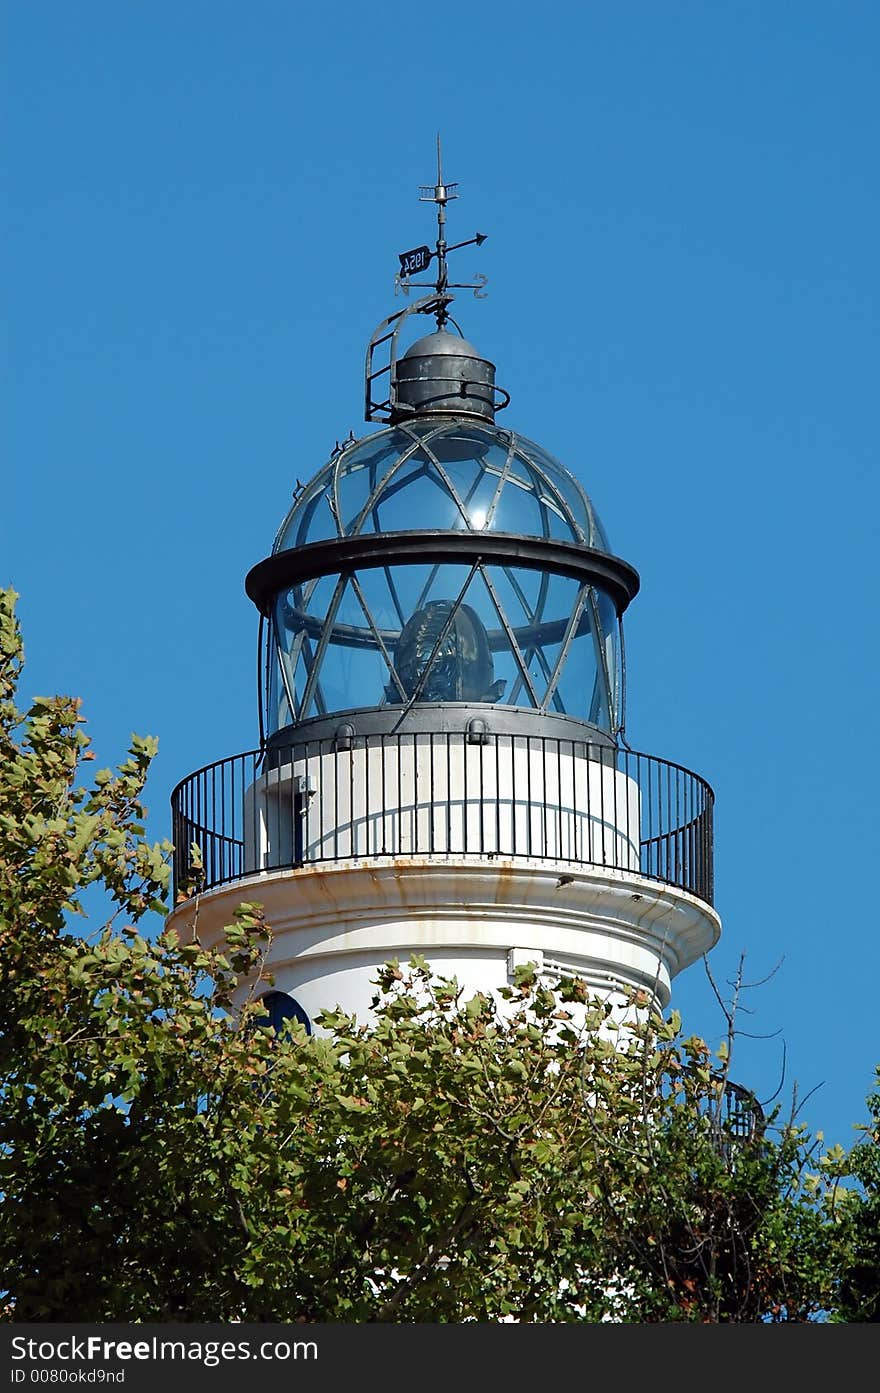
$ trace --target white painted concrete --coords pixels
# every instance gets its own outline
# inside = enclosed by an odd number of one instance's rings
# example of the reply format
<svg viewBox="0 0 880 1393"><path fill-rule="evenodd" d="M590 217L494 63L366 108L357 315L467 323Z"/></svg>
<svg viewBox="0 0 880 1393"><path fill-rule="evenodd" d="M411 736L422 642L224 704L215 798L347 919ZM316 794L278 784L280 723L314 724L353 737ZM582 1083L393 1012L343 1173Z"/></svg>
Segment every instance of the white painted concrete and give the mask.
<svg viewBox="0 0 880 1393"><path fill-rule="evenodd" d="M626 987L647 990L662 1009L668 1003L672 978L710 949L720 936L720 921L712 908L687 892L646 879L633 870L612 870L518 857L470 858L435 856L335 860L292 870L260 873L209 892L176 908L169 920L185 937L198 916L198 935L205 944L219 942L237 904L246 899L262 903L273 934L268 960L277 988L293 994L313 1020L321 1009L337 1006L368 1020L376 970L391 957L405 963L413 952L425 956L439 975L457 977L468 996L507 984L515 962L538 958L583 976L593 989L619 1002Z"/></svg>
<svg viewBox="0 0 880 1393"><path fill-rule="evenodd" d="M246 793L243 823L245 830L244 866L249 871L302 861L394 855L471 853L570 860L635 869L639 866L640 803L638 786L631 777L585 754L586 745L552 740L545 751L540 741L523 737L480 745L461 739L416 735L347 750L316 749L277 766L258 778Z"/></svg>

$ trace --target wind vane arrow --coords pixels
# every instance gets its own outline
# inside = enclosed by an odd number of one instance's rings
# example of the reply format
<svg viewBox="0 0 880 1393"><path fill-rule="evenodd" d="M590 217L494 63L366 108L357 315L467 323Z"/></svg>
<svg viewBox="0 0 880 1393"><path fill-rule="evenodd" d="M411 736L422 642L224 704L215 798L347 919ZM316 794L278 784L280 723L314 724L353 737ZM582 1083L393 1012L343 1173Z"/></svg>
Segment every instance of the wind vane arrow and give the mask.
<svg viewBox="0 0 880 1393"><path fill-rule="evenodd" d="M488 234L483 234L478 232L474 238L455 244L446 248L447 252L474 244L481 246L487 239Z"/></svg>

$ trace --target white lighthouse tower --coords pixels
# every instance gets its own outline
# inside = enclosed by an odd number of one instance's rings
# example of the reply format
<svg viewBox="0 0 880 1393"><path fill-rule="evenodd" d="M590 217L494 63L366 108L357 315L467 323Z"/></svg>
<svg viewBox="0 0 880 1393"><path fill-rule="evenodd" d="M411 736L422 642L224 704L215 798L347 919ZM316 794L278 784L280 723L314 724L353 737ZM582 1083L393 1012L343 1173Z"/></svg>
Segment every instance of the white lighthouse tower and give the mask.
<svg viewBox="0 0 880 1393"><path fill-rule="evenodd" d="M437 184L421 192L438 210L438 240L400 256L404 288L420 285L429 292L383 322L369 341L364 414L378 429L343 444L299 491L268 556L247 575L246 587L260 614L260 747L219 761L183 779L172 796L176 886L190 883L189 849L200 849L199 935L217 941L241 900L260 901L271 925L272 1015L312 1020L336 1004L366 1020L380 964L417 953L471 994L505 986L519 964L532 961L548 976L579 975L595 991L619 1002L635 987L664 1008L673 976L714 946L721 928L712 904L712 791L701 778L678 765L632 750L624 737L622 618L640 583L633 567L615 555L579 478L540 445L495 420L509 398L495 383L495 367L465 339L451 314L444 217L456 186L444 184L439 158ZM192 899L182 899L171 916L181 932L194 912Z"/></svg>

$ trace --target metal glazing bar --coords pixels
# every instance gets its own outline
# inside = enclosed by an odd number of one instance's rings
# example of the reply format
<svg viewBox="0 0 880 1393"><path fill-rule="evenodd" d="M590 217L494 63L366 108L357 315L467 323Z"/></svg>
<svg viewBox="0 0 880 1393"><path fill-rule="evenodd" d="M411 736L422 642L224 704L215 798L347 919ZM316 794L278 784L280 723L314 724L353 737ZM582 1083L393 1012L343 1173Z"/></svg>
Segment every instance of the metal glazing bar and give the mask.
<svg viewBox="0 0 880 1393"><path fill-rule="evenodd" d="M346 571L338 577L330 603L323 631L310 669L307 683L302 697L301 716L307 714L318 681L318 677L325 653L331 637L334 623L349 575Z"/></svg>
<svg viewBox="0 0 880 1393"><path fill-rule="evenodd" d="M406 701L406 691L396 670L390 654L384 642L379 629L374 620L365 597L356 572L352 572L350 577L352 588L361 606L369 627L375 638L378 647L387 666L392 679L397 687L402 699Z"/></svg>
<svg viewBox="0 0 880 1393"><path fill-rule="evenodd" d="M532 682L514 634L486 568L482 565L482 561L478 561L477 566L483 579L502 626L507 636L511 651L519 668L534 706L539 706L536 692Z"/></svg>
<svg viewBox="0 0 880 1393"><path fill-rule="evenodd" d="M576 633L588 597L592 592L592 588L584 584L580 589L575 605L567 625L555 666L549 680L540 709L543 714L554 694L572 642Z"/></svg>
<svg viewBox="0 0 880 1393"><path fill-rule="evenodd" d="M503 573L523 608L527 628L543 623L543 613L549 587L549 573L540 571L539 593L534 610L530 605L523 589L513 570L508 566L502 566ZM547 680L550 680L550 667L541 645L544 640L540 640L537 644L530 647L523 660L527 668L532 653L536 656ZM522 676L519 675L513 687L507 704L516 704L516 699L523 684ZM515 636L518 631L513 628Z"/></svg>
<svg viewBox="0 0 880 1393"><path fill-rule="evenodd" d="M428 595L439 571L441 563L436 563L432 567L413 608L413 614L422 608L426 601Z"/></svg>
<svg viewBox="0 0 880 1393"><path fill-rule="evenodd" d="M438 472L453 500L468 530L473 530L464 502L460 497L454 484L438 457L430 447L426 439L423 443L423 451Z"/></svg>
<svg viewBox="0 0 880 1393"><path fill-rule="evenodd" d="M487 512L484 526L488 528L492 525L502 491L509 475L515 451L516 436L510 431L507 454L504 465L499 475L498 482Z"/></svg>
<svg viewBox="0 0 880 1393"><path fill-rule="evenodd" d="M431 431L422 439L405 424L398 427L413 443L400 454L385 472L349 528L348 535L357 535L361 530L366 519L373 511L377 502L394 476L423 446L427 442L444 429L442 425Z"/></svg>
<svg viewBox="0 0 880 1393"><path fill-rule="evenodd" d="M453 603L438 634L427 662L424 667L414 690L406 704L401 719L412 706L417 703L423 691L432 667L448 635L474 574L480 569L479 557L472 565L457 597Z"/></svg>
<svg viewBox="0 0 880 1393"><path fill-rule="evenodd" d="M540 507L545 536L550 536L550 531L546 511L548 505L570 528L574 536L580 541L593 545L585 536L583 530L562 495L556 488L544 469L530 456L522 438L519 439L519 450L522 461L529 471L531 488ZM575 477L570 475L570 479L584 499L586 515L591 516L591 511L587 497ZM546 487L548 492L552 497L543 496L540 491L542 485Z"/></svg>

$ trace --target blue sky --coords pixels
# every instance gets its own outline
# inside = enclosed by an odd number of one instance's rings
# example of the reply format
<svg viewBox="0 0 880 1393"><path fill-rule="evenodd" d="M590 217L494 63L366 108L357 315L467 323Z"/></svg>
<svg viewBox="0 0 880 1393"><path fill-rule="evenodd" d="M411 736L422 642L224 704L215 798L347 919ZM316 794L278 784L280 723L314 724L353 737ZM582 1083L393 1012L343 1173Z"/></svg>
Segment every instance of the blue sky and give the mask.
<svg viewBox="0 0 880 1393"><path fill-rule="evenodd" d="M450 207L450 240L488 232L486 246L459 254L458 271L489 275L487 300L461 295L454 311L513 397L503 421L554 452L589 489L617 553L639 568L643 586L627 617L630 744L701 772L717 794L717 899L725 934L710 963L722 987L744 952L746 978L768 982L745 995L744 1037L732 1072L766 1098L795 1084L807 1099L801 1119L848 1144L879 1059L876 871L877 715L878 193L880 10L874 3L657 3L446 6L248 0L9 0L2 7L2 467L0 581L19 590L28 657L24 693L66 690L81 694L100 763L122 757L132 731L158 735L161 747L148 792L151 834L167 836L169 790L191 769L256 744L255 611L243 592L244 573L268 552L297 478L307 479L362 419L364 349L375 323L395 309L396 252L432 238L432 210L417 203L417 185L433 180L435 132L462 197ZM674 998L689 1028L716 1042L722 1024L700 965L676 980Z"/></svg>

